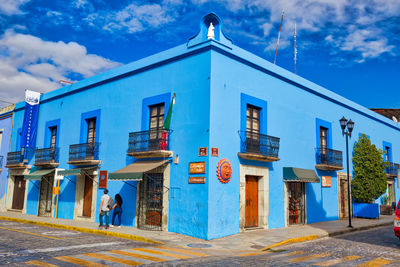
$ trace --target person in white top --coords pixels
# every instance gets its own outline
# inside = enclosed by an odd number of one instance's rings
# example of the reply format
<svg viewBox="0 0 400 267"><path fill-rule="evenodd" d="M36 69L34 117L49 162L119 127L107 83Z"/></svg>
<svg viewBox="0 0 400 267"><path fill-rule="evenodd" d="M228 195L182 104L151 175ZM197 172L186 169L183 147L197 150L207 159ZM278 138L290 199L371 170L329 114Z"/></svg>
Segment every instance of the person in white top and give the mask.
<svg viewBox="0 0 400 267"><path fill-rule="evenodd" d="M109 201L110 197L108 194L108 189L104 189L104 194L101 198L100 211L100 217L99 219L100 223L99 228L102 229L103 227L103 218L105 215L105 229L109 229L109 212L110 210L108 206Z"/></svg>

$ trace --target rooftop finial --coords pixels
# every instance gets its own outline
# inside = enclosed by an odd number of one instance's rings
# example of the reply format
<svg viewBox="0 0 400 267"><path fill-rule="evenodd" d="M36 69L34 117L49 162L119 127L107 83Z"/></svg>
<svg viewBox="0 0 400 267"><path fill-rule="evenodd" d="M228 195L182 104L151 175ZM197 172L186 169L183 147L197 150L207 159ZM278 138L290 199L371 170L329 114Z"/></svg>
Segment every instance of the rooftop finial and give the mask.
<svg viewBox="0 0 400 267"><path fill-rule="evenodd" d="M207 35L207 39L214 39L215 36L214 31L214 27L212 22L210 22L210 26L209 26Z"/></svg>

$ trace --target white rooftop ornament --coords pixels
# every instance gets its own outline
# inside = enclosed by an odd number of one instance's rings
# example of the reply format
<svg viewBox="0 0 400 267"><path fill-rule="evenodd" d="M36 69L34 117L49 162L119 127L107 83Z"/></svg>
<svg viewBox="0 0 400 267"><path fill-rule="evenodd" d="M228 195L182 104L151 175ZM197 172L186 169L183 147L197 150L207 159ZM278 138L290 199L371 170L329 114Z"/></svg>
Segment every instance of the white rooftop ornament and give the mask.
<svg viewBox="0 0 400 267"><path fill-rule="evenodd" d="M214 27L211 21L209 28L208 27L207 39L214 39L215 35L214 34Z"/></svg>

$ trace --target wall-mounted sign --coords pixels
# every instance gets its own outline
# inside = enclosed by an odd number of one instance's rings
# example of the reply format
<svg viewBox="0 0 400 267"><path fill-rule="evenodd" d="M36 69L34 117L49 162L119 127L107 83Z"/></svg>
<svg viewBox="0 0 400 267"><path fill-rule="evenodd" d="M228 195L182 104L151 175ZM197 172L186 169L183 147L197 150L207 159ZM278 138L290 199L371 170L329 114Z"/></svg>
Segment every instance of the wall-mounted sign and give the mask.
<svg viewBox="0 0 400 267"><path fill-rule="evenodd" d="M107 188L107 184L108 172L107 170L102 170L100 171L98 187L99 189L103 189Z"/></svg>
<svg viewBox="0 0 400 267"><path fill-rule="evenodd" d="M321 176L321 186L324 187L331 187L331 176Z"/></svg>
<svg viewBox="0 0 400 267"><path fill-rule="evenodd" d="M59 195L60 193L60 187L53 187L53 194L55 195Z"/></svg>
<svg viewBox="0 0 400 267"><path fill-rule="evenodd" d="M189 177L189 184L204 184L205 182L205 177Z"/></svg>
<svg viewBox="0 0 400 267"><path fill-rule="evenodd" d="M62 171L65 169L61 169L57 168L55 170L55 177L54 175L56 181L57 180L63 180L64 178L64 176L62 175L57 174L59 173L57 172Z"/></svg>
<svg viewBox="0 0 400 267"><path fill-rule="evenodd" d="M189 174L202 174L206 173L206 163L204 162L190 162L189 165Z"/></svg>
<svg viewBox="0 0 400 267"><path fill-rule="evenodd" d="M230 162L226 159L221 159L218 164L217 167L217 176L221 183L228 183L230 180L232 176L232 167Z"/></svg>
<svg viewBox="0 0 400 267"><path fill-rule="evenodd" d="M207 147L200 147L199 150L198 156L207 156Z"/></svg>
<svg viewBox="0 0 400 267"><path fill-rule="evenodd" d="M219 155L219 149L214 147L212 147L211 150L211 156L213 156L218 157Z"/></svg>

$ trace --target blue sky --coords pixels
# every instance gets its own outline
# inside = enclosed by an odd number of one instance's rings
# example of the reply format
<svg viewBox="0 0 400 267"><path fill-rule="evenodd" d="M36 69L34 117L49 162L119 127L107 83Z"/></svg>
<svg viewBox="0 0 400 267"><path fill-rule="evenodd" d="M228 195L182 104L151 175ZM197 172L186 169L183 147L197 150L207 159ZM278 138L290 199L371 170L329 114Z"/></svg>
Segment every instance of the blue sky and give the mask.
<svg viewBox="0 0 400 267"><path fill-rule="evenodd" d="M277 65L294 72L293 29L296 21L298 54L297 74L362 105L372 108L400 108L400 87L398 81L400 74L400 0L214 0L162 0L156 1L96 0L0 0L0 101L0 107L23 100L25 89L47 92L61 87L59 80L77 81L164 50L184 43L198 31L200 18L210 12L215 12L222 18L225 33L239 46L273 63L282 9L285 13L277 61Z"/></svg>

